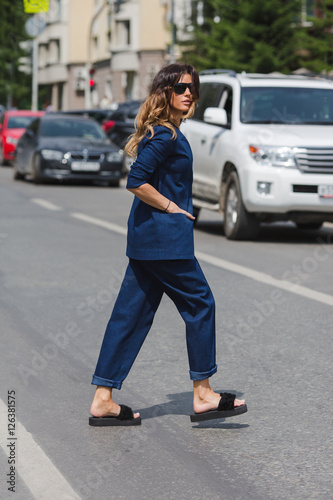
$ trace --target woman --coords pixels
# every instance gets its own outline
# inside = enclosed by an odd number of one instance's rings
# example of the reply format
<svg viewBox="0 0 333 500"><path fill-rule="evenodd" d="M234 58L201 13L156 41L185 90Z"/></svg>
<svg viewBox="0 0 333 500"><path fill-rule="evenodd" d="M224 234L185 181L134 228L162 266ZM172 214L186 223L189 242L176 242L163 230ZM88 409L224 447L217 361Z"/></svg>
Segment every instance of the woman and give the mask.
<svg viewBox="0 0 333 500"><path fill-rule="evenodd" d="M128 153L137 157L128 176L127 187L135 196L128 222L127 253L129 264L105 334L95 373L92 381L97 387L91 410L90 425L137 425L141 423L140 415L124 405L117 405L112 398L112 388L120 388L134 361L152 324L154 316L164 292L172 299L185 322L190 374L194 389L192 421L229 416L247 411L245 401L235 399L235 395L227 394L219 395L210 388L209 379L217 370L215 359L215 309L214 298L197 261L194 256L192 201L192 153L188 142L179 129L182 120L193 115L195 103L199 100L199 77L193 66L182 64L170 64L160 70L154 79L150 94L138 113L136 132L125 147Z"/></svg>

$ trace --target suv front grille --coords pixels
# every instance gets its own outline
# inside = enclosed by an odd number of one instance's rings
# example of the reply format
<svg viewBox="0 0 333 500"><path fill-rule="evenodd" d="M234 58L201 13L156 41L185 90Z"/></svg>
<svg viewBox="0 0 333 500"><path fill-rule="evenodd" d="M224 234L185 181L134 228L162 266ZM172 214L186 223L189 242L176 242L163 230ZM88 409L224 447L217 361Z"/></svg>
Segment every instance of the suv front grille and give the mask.
<svg viewBox="0 0 333 500"><path fill-rule="evenodd" d="M293 185L293 192L298 193L318 193L318 186L316 185Z"/></svg>
<svg viewBox="0 0 333 500"><path fill-rule="evenodd" d="M297 148L295 155L298 168L305 173L325 173L329 174L333 173L333 148Z"/></svg>

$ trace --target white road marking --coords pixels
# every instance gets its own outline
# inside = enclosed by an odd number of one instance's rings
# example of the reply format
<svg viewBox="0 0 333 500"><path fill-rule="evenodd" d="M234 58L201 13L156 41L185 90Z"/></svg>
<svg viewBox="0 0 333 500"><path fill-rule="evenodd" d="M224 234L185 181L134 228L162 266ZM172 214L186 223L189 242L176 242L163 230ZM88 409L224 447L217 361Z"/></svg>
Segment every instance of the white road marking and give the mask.
<svg viewBox="0 0 333 500"><path fill-rule="evenodd" d="M60 207L47 200L36 198L34 198L30 201L44 208L54 211L59 211L63 210L62 207Z"/></svg>
<svg viewBox="0 0 333 500"><path fill-rule="evenodd" d="M10 449L8 446L9 442L15 443L16 459L15 468L18 473L37 500L43 500L47 499L58 500L80 500L80 498L36 442L22 424L16 420L16 433L17 440L14 440L8 436L8 410L4 403L0 398L0 444L4 451L6 456L9 456ZM6 475L10 470L10 464L7 465ZM16 461L19 456L19 462Z"/></svg>
<svg viewBox="0 0 333 500"><path fill-rule="evenodd" d="M313 290L309 288L284 280L277 279L269 275L235 263L198 251L194 252L199 260L206 262L212 265L241 275L254 280L286 291L298 295L317 301L330 306L333 306L333 296ZM105 228L123 235L127 235L127 231L124 227L80 213L72 213L71 216L80 220Z"/></svg>
<svg viewBox="0 0 333 500"><path fill-rule="evenodd" d="M333 306L333 296L313 290L303 286L284 280L277 279L269 275L223 259L201 252L195 252L198 259L220 268L242 275L259 282L308 298L328 305Z"/></svg>
<svg viewBox="0 0 333 500"><path fill-rule="evenodd" d="M277 279L269 275L252 269L199 251L195 255L201 260L215 266L247 277L254 280L286 291L298 295L323 303L327 305L333 306L333 296L313 290L303 286L284 280ZM80 213L70 213L71 217L109 230L123 235L127 235L127 230L122 226L100 219ZM32 201L52 210L60 210L62 209L45 200L37 199L32 199Z"/></svg>
<svg viewBox="0 0 333 500"><path fill-rule="evenodd" d="M80 213L71 213L71 216L77 219L105 228L109 230L120 234L125 235L127 234L127 229L122 226L112 223L93 217Z"/></svg>

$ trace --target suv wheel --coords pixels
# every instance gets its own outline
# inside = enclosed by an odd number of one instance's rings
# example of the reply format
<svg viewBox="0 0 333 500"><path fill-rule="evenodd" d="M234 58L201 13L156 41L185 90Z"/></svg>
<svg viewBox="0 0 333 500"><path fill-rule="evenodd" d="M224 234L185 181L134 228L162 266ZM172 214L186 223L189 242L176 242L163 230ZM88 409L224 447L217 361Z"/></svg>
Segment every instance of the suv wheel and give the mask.
<svg viewBox="0 0 333 500"><path fill-rule="evenodd" d="M235 240L246 239L253 239L258 235L260 227L259 221L252 215L246 211L242 200L239 180L236 172L232 172L229 176L227 182L225 194L224 213L224 228L225 236L229 239Z"/></svg>

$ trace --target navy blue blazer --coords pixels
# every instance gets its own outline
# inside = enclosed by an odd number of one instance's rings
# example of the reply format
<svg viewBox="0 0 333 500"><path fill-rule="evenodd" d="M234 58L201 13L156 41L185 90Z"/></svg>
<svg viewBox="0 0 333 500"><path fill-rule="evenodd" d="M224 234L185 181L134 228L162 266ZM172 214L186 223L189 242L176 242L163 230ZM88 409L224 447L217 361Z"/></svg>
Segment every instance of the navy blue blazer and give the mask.
<svg viewBox="0 0 333 500"><path fill-rule="evenodd" d="M153 139L143 138L139 144L137 158L131 167L127 182L127 188L136 188L145 183L149 183L160 193L186 211L192 214L192 188L193 176L192 167L193 159L191 149L187 140L180 130L176 128L177 138L172 140L172 132L165 126L155 126ZM182 213L166 213L150 206L135 196L128 221L127 246L126 255L130 258L140 260L163 260L190 259L194 258L193 222Z"/></svg>

